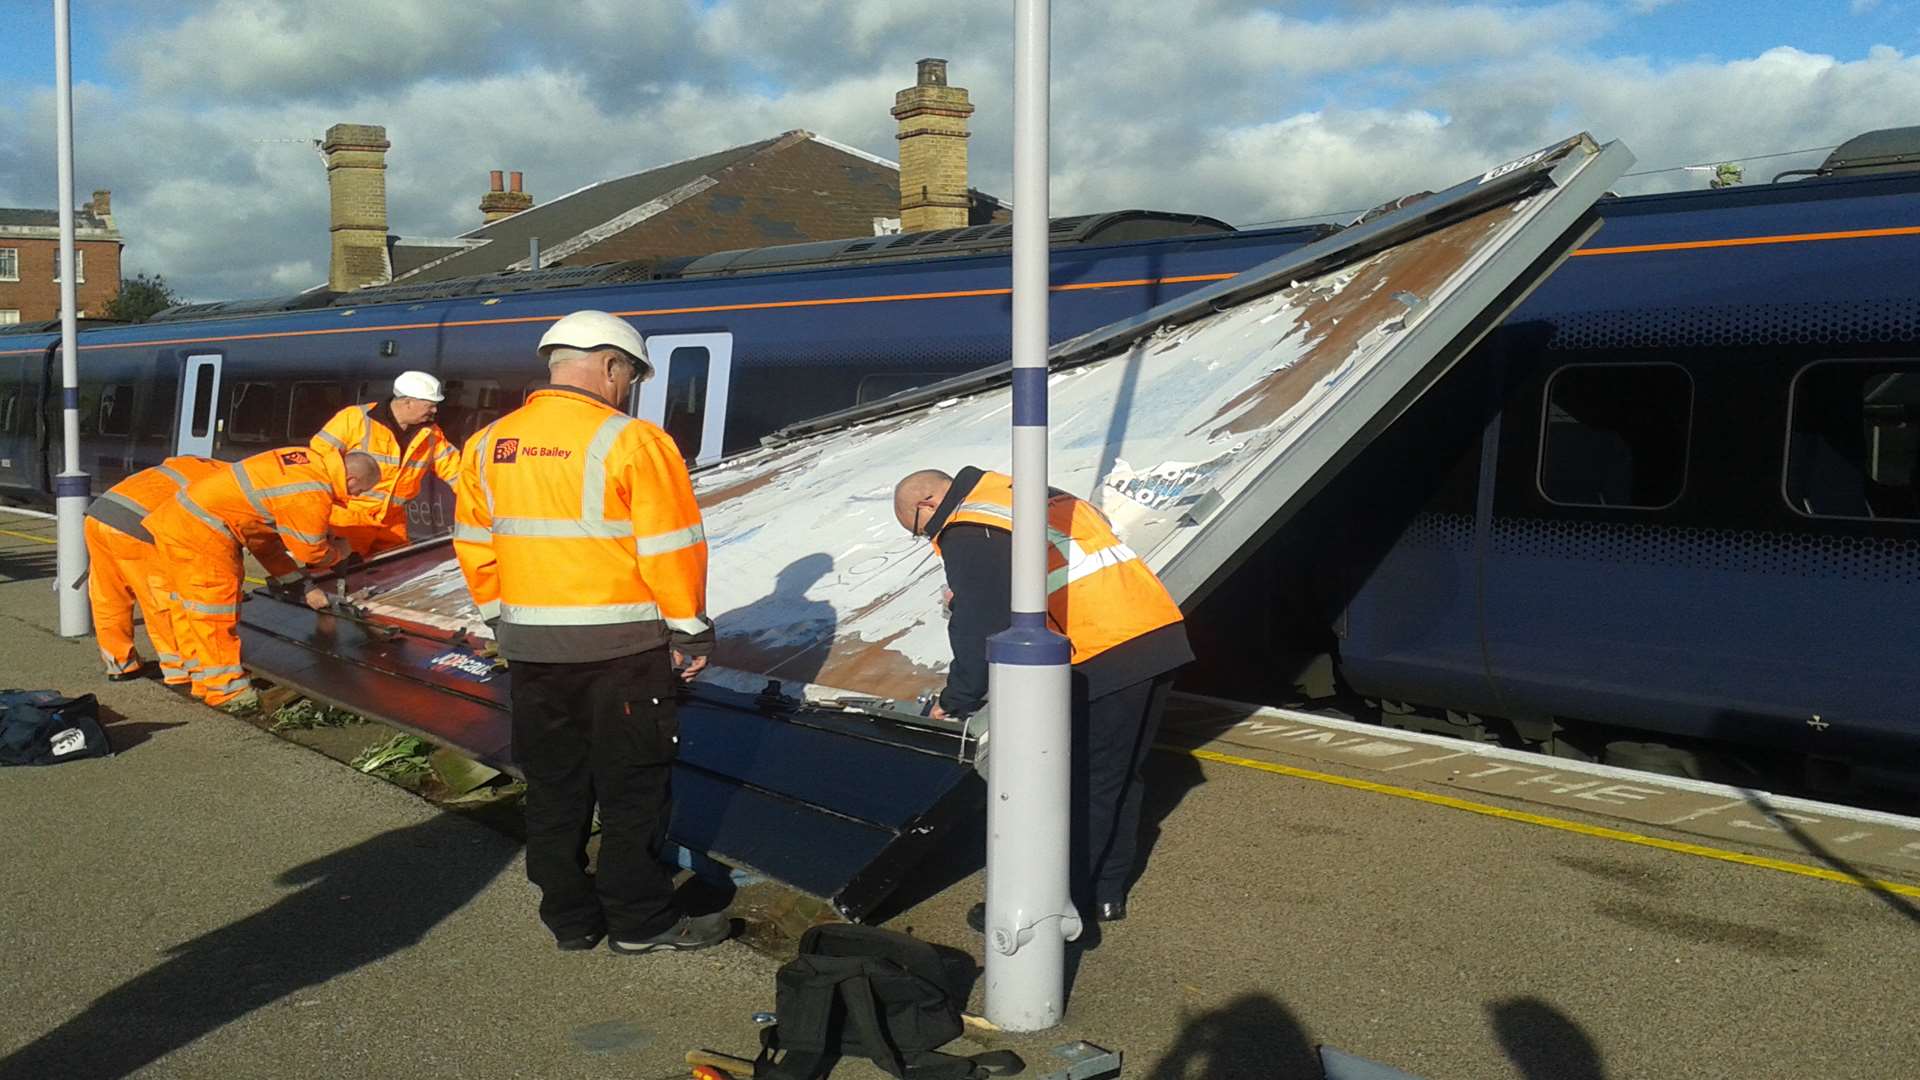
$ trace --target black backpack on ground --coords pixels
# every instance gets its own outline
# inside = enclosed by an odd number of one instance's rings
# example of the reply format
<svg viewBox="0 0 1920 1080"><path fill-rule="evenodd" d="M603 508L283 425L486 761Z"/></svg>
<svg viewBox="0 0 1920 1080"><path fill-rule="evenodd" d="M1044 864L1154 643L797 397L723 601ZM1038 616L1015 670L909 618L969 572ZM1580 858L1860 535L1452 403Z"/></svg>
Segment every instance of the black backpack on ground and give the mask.
<svg viewBox="0 0 1920 1080"><path fill-rule="evenodd" d="M15 690L0 691L0 765L45 765L112 754L111 746L98 720L97 701L92 694L70 699L54 691Z"/></svg>
<svg viewBox="0 0 1920 1080"><path fill-rule="evenodd" d="M842 1055L868 1058L889 1075L906 1080L971 1080L1020 1072L1023 1062L1007 1050L963 1058L936 1050L963 1034L960 1006L949 992L941 960L932 945L894 931L854 925L826 925L810 928L801 936L798 956L776 972L776 1024L762 1031L763 1048L754 1071L755 1080L815 1080L828 1074Z"/></svg>

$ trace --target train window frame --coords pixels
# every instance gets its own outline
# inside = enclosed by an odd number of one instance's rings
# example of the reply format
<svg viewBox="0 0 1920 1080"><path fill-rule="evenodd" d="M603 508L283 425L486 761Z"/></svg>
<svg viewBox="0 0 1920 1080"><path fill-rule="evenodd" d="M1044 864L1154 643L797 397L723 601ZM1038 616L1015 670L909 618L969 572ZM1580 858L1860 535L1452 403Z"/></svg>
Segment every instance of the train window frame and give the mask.
<svg viewBox="0 0 1920 1080"><path fill-rule="evenodd" d="M1535 492L1549 505L1571 508L1642 513L1658 513L1672 508L1686 497L1691 484L1691 456L1698 388L1692 373L1683 364L1665 360L1576 362L1562 364L1547 376L1542 388L1533 477ZM1573 502L1554 498L1546 491L1545 476L1549 443L1548 439L1552 408L1554 383L1567 371L1606 368L1671 368L1685 377L1687 389L1686 424L1681 443L1682 448L1680 481L1669 501L1656 505Z"/></svg>
<svg viewBox="0 0 1920 1080"><path fill-rule="evenodd" d="M289 388L286 427L288 443L292 445L306 445L335 416L342 410L355 404L350 385L342 382L330 380L301 380L292 383ZM336 390L343 399L341 403L328 409L325 415L313 429L302 434L295 431L294 423L300 412L299 396L304 389L310 390L315 388Z"/></svg>
<svg viewBox="0 0 1920 1080"><path fill-rule="evenodd" d="M220 428L221 442L226 445L271 446L278 442L276 430L285 428L283 423L278 424L279 386L272 381L260 379L233 380L226 388L227 402L225 422ZM234 426L243 393L247 387L265 387L269 393L269 415L266 425L257 433L237 434Z"/></svg>
<svg viewBox="0 0 1920 1080"><path fill-rule="evenodd" d="M1920 524L1920 517L1881 517L1870 515L1849 515L1810 512L1795 504L1789 492L1788 484L1793 468L1793 448L1802 379L1809 372L1818 367L1844 365L1909 365L1920 375L1920 355L1912 356L1850 357L1825 357L1811 361L1796 369L1788 384L1786 416L1782 442L1782 460L1778 489L1782 502L1793 514L1810 521L1848 521L1898 525L1905 524Z"/></svg>

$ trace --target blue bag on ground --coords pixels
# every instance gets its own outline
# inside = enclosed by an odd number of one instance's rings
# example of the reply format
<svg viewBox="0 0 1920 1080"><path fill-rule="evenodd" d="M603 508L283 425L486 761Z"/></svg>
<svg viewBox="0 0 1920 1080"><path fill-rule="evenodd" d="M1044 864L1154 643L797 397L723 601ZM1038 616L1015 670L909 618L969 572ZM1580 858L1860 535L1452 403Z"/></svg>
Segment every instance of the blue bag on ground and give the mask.
<svg viewBox="0 0 1920 1080"><path fill-rule="evenodd" d="M98 705L91 693L74 699L51 690L29 691L14 689L0 692L0 765L45 765L86 758L106 756L113 752L98 718Z"/></svg>

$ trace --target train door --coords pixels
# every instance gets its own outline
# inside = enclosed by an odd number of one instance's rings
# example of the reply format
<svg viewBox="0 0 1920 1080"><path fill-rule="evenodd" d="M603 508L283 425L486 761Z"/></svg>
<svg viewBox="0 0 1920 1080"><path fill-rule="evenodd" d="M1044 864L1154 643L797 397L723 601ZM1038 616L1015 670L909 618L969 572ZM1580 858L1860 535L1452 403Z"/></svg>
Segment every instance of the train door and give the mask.
<svg viewBox="0 0 1920 1080"><path fill-rule="evenodd" d="M32 465L35 459L33 417L25 376L26 364L22 357L0 357L0 487L19 489L35 486Z"/></svg>
<svg viewBox="0 0 1920 1080"><path fill-rule="evenodd" d="M657 423L673 438L690 466L709 464L719 459L723 442L730 381L732 334L722 333L659 335L646 338L647 351L655 366L655 375L635 388L632 414Z"/></svg>
<svg viewBox="0 0 1920 1080"><path fill-rule="evenodd" d="M217 420L222 363L220 354L190 355L186 361L185 376L180 385L180 404L175 442L175 453L212 457L218 425Z"/></svg>

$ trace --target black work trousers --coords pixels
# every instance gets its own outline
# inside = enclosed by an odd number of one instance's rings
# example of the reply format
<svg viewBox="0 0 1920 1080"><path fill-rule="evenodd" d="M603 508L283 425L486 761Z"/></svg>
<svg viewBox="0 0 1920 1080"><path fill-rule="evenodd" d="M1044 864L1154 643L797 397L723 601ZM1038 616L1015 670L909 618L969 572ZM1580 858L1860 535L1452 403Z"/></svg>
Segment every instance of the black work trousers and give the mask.
<svg viewBox="0 0 1920 1080"><path fill-rule="evenodd" d="M511 663L512 753L526 777L527 875L541 891L540 918L558 939L602 932L629 941L663 932L677 921L671 875L659 861L670 810L670 775L677 748L676 681L666 647L589 664L516 662ZM588 876L587 846L596 801L600 809L601 839L596 876Z"/></svg>
<svg viewBox="0 0 1920 1080"><path fill-rule="evenodd" d="M1084 680L1076 676L1073 697L1073 805L1078 809L1071 833L1074 899L1077 905L1124 902L1135 869L1144 796L1143 767L1156 737L1173 680L1171 672L1089 699L1085 695Z"/></svg>

